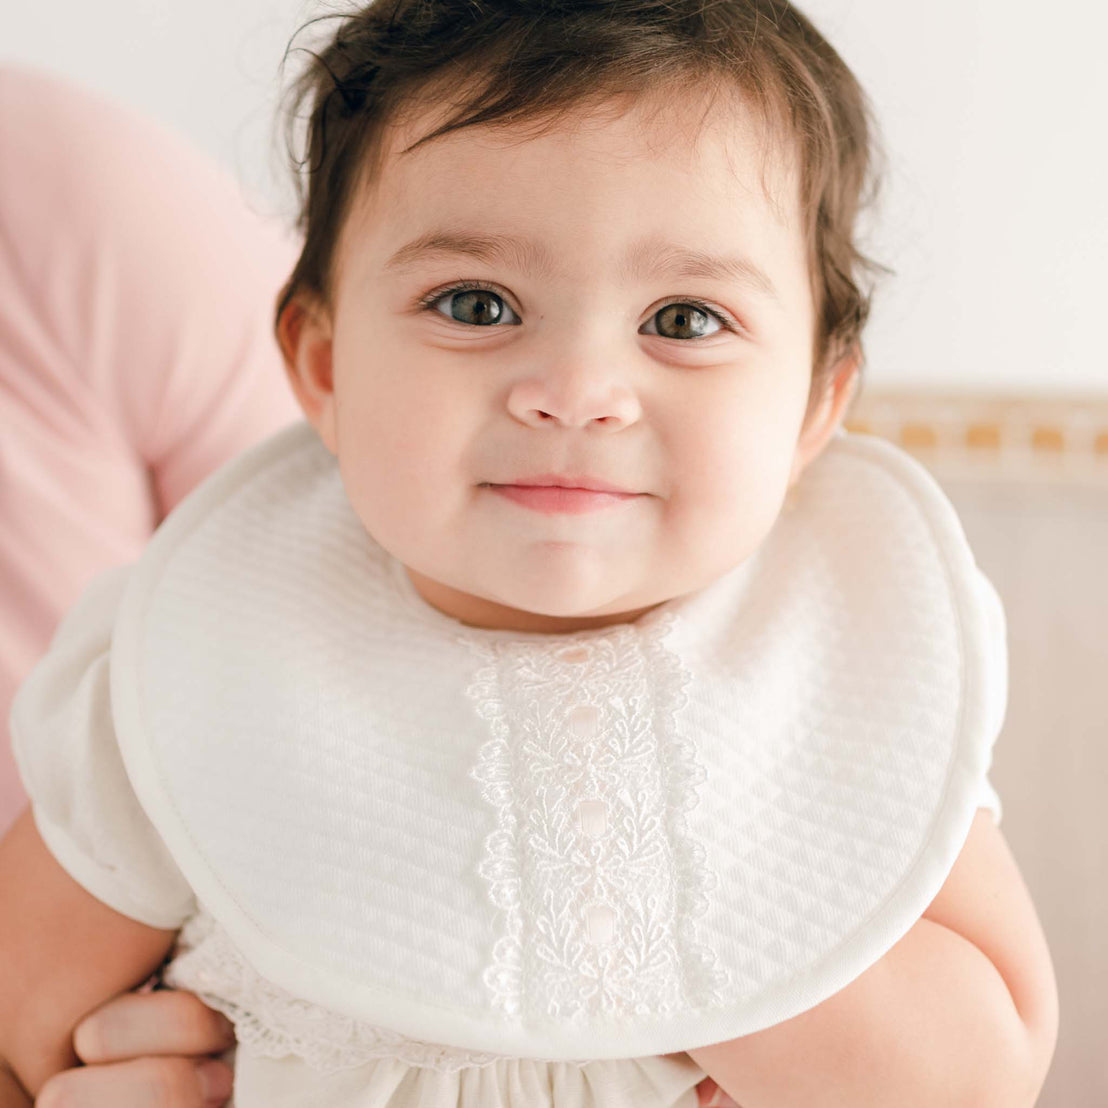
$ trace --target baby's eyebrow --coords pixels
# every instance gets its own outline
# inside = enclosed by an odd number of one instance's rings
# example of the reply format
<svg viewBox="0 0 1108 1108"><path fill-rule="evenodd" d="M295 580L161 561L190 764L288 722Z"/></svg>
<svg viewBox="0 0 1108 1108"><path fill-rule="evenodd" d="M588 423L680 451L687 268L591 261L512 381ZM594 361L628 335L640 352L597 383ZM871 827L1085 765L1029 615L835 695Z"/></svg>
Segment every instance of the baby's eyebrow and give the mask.
<svg viewBox="0 0 1108 1108"><path fill-rule="evenodd" d="M739 254L713 255L652 236L634 242L626 253L620 273L621 279L631 281L647 276L664 276L681 279L705 279L731 282L779 303L780 298L772 282L762 269L749 259ZM553 257L541 243L513 235L433 229L404 244L386 260L385 269L393 272L409 268L429 258L462 255L489 262L512 263L517 269L548 279L554 270Z"/></svg>

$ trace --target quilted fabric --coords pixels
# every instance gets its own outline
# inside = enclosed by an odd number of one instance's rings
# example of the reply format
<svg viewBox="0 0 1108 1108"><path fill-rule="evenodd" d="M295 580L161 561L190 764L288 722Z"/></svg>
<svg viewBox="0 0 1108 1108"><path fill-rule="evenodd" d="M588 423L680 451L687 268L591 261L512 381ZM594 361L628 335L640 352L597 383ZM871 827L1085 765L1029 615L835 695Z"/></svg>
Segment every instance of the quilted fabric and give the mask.
<svg viewBox="0 0 1108 1108"><path fill-rule="evenodd" d="M559 636L468 628L423 602L400 564L368 536L346 501L336 463L304 423L249 451L196 490L163 525L132 574L115 624L111 658L112 713L130 781L203 909L185 930L172 978L234 1015L243 1043L260 1056L300 1055L330 1074L388 1057L431 1070L474 1070L513 1058L573 1063L666 1054L754 1032L816 1005L872 965L912 926L942 885L970 829L1005 706L1004 614L974 562L953 509L924 469L886 442L841 434L808 472L757 554L704 590L670 601L633 623Z"/></svg>

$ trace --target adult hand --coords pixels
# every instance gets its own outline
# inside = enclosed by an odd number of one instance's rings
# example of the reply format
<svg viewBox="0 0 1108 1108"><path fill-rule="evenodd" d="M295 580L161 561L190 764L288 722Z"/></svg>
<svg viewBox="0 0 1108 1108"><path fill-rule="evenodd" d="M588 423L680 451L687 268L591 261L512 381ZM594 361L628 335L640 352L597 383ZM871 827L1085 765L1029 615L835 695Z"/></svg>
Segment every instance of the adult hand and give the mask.
<svg viewBox="0 0 1108 1108"><path fill-rule="evenodd" d="M88 1015L74 1030L74 1051L85 1065L58 1073L42 1086L34 1108L49 1108L63 1104L68 1108L220 1108L230 1096L233 1078L232 1067L214 1057L235 1045L233 1026L223 1015L206 1007L195 995L183 991L161 989L128 993L112 999Z"/></svg>

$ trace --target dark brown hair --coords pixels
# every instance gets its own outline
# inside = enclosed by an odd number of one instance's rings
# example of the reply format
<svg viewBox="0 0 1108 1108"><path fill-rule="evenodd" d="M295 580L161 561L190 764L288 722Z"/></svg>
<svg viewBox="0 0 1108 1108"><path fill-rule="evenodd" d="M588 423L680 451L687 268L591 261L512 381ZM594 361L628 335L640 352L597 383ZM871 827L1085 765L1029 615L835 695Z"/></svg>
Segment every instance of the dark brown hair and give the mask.
<svg viewBox="0 0 1108 1108"><path fill-rule="evenodd" d="M447 132L471 125L496 124L516 129L543 119L554 124L574 107L674 88L738 92L782 147L790 142L800 171L800 196L816 315L809 414L821 397L831 372L845 353L862 353L861 333L869 314L871 293L858 286L861 270L892 272L863 255L855 246L855 218L877 193L875 124L868 99L848 67L804 15L784 0L377 0L355 11L316 18L341 20L337 31L292 84L286 134L300 203L298 226L304 237L302 253L278 300L277 319L293 295L302 291L329 305L336 246L354 194L379 168L386 125L396 120L405 106L428 100L441 88L459 108L442 125L405 149L405 153ZM295 154L298 112L307 101L306 158Z"/></svg>

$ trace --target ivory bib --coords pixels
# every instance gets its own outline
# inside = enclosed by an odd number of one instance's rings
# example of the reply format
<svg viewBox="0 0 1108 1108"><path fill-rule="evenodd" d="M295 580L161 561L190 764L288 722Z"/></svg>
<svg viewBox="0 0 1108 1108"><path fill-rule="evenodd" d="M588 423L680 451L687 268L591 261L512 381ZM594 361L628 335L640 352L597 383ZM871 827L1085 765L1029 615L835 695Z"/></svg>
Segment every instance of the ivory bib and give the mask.
<svg viewBox="0 0 1108 1108"><path fill-rule="evenodd" d="M370 538L347 502L336 463L305 422L280 432L208 478L163 524L132 574L115 624L111 657L112 705L120 746L137 794L200 902L256 974L312 1007L405 1038L462 1050L556 1060L626 1058L675 1052L752 1033L815 1006L861 974L907 933L940 889L967 838L1007 698L1003 614L947 499L923 468L885 441L840 433L804 477L756 554L708 588L668 602L634 623L557 636L470 628L434 609L416 593L401 564Z"/></svg>

